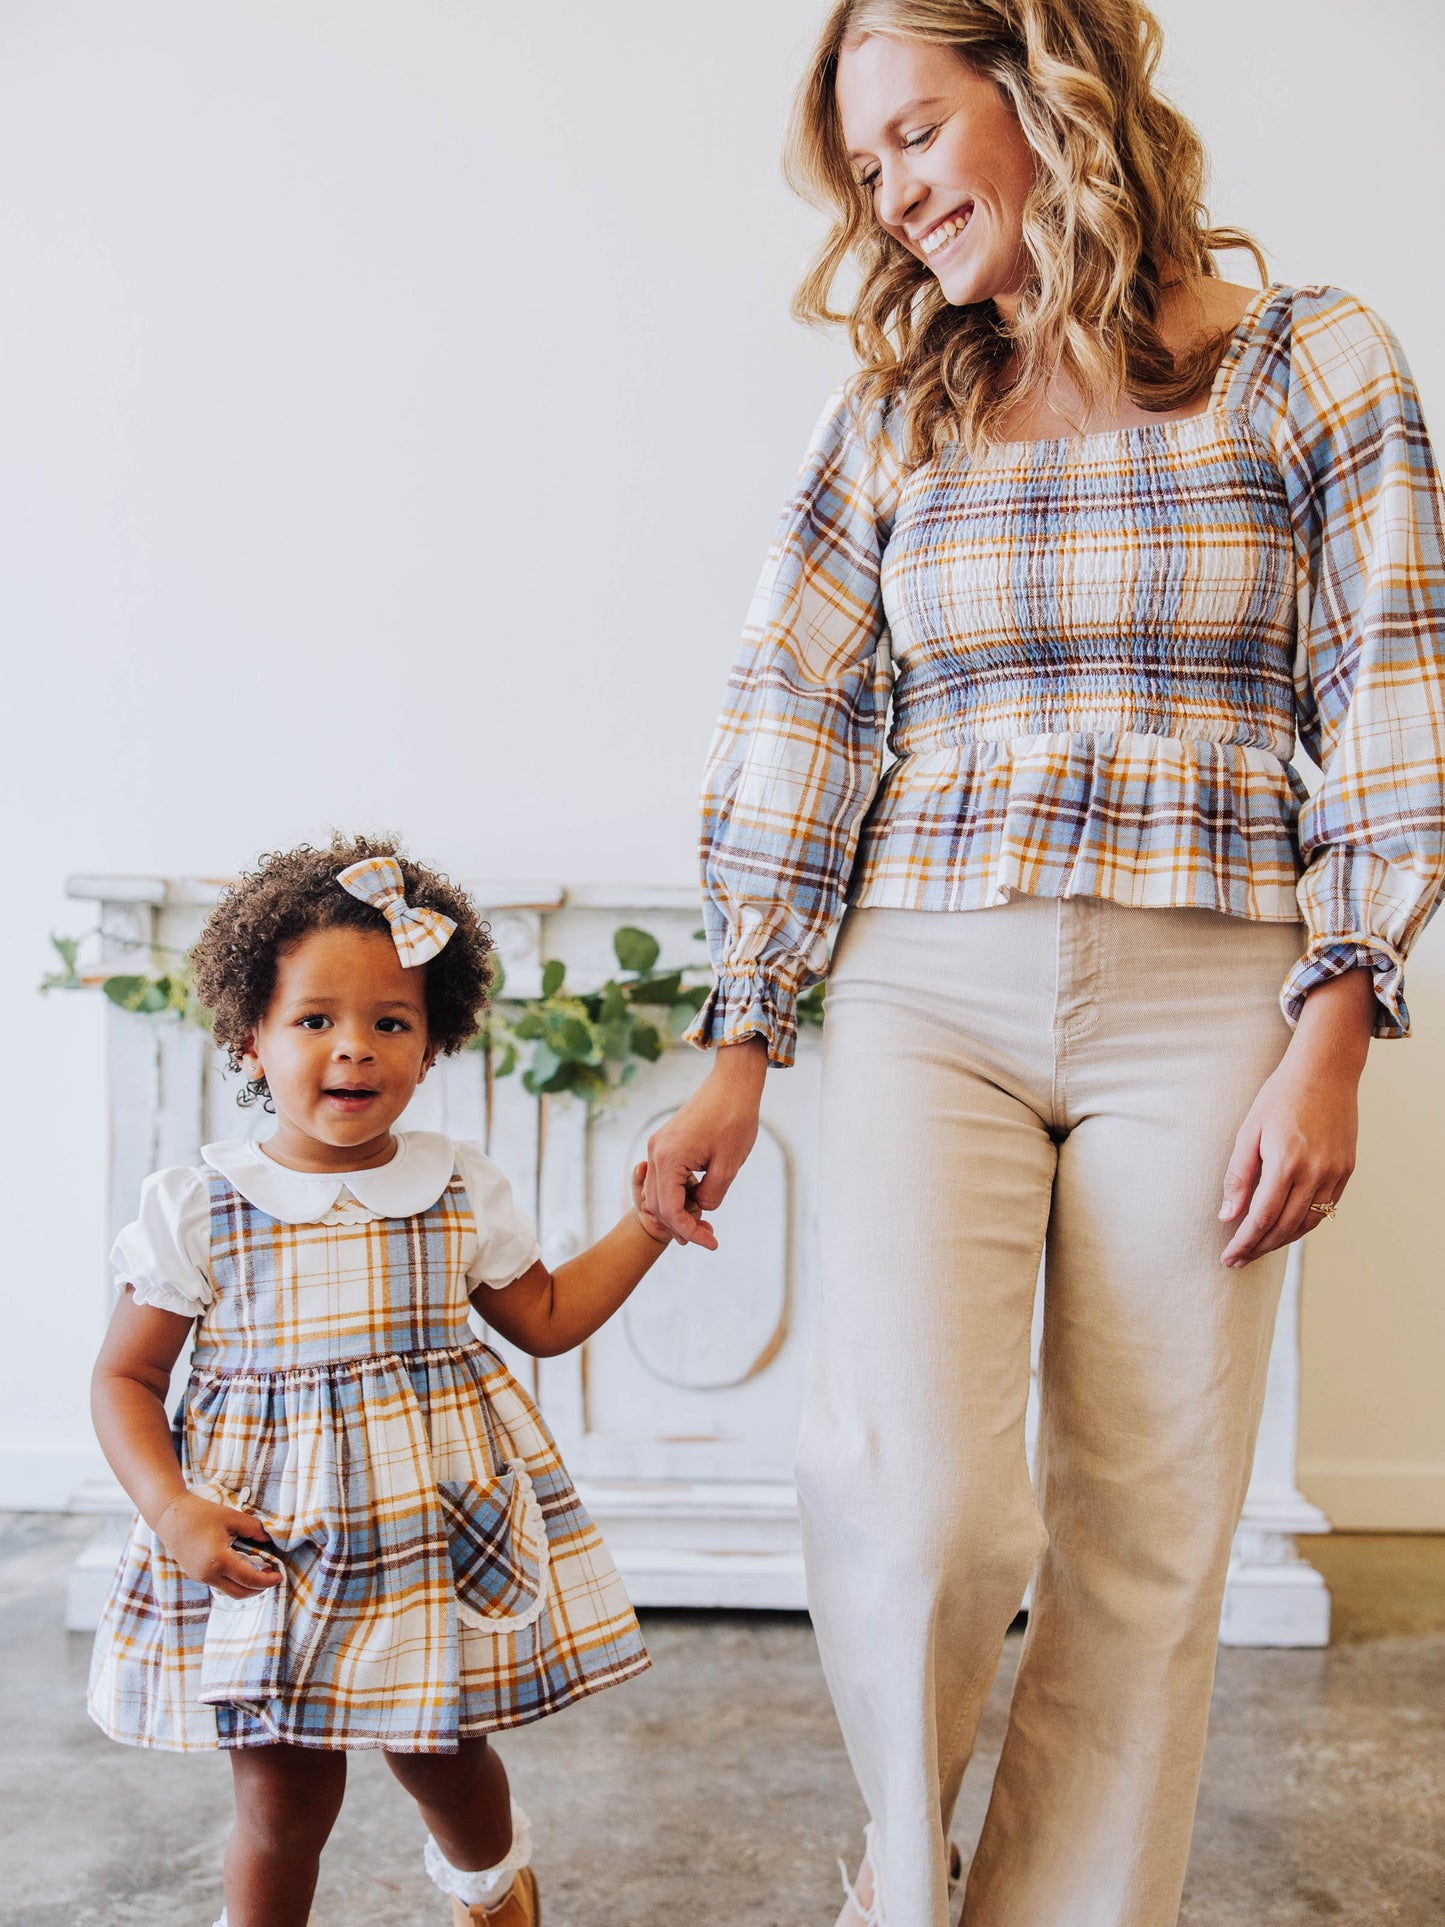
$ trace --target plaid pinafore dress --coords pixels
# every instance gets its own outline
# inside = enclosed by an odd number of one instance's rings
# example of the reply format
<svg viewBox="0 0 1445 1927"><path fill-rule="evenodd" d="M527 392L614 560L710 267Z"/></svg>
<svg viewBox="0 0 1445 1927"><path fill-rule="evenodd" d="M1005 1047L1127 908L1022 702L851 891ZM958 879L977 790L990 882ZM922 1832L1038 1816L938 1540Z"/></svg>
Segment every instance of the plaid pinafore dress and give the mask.
<svg viewBox="0 0 1445 1927"><path fill-rule="evenodd" d="M137 1519L102 1613L91 1672L89 1711L119 1741L170 1750L231 1749L275 1743L445 1753L464 1738L531 1721L648 1666L635 1617L601 1539L577 1496L541 1416L500 1359L470 1331L462 1243L473 1222L459 1169L431 1207L405 1217L378 1217L343 1200L321 1222L296 1224L269 1217L219 1172L208 1173L213 1301L198 1321L189 1384L174 1427L185 1482L196 1492L256 1511L271 1537L282 1586L237 1602L187 1578Z"/></svg>

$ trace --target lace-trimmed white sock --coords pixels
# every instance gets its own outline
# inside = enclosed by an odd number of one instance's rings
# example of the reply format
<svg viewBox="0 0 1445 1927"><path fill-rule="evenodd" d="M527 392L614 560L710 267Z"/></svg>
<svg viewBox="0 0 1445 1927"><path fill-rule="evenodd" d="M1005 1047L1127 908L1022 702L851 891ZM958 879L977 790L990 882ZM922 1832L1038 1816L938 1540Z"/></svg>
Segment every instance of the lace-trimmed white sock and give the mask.
<svg viewBox="0 0 1445 1927"><path fill-rule="evenodd" d="M504 1859L493 1867L477 1871L463 1871L451 1866L432 1837L428 1834L424 1851L425 1868L433 1883L442 1891L467 1906L490 1905L505 1897L515 1873L530 1864L532 1848L530 1820L514 1800L511 1806L513 1838L511 1847Z"/></svg>
<svg viewBox="0 0 1445 1927"><path fill-rule="evenodd" d="M507 1856L494 1867L479 1871L453 1869L429 1834L425 1843L424 1860L427 1873L440 1890L469 1906L490 1905L506 1896L515 1873L530 1864L532 1847L530 1820L515 1800L511 1804L513 1839ZM225 1909L214 1927L229 1927Z"/></svg>

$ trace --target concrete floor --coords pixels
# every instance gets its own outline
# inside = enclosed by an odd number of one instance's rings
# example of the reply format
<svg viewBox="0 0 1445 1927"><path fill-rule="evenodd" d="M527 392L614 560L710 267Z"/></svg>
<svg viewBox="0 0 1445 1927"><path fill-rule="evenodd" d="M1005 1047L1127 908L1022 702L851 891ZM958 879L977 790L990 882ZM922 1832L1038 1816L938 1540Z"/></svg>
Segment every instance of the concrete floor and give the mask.
<svg viewBox="0 0 1445 1927"><path fill-rule="evenodd" d="M547 1927L831 1927L839 1892L833 1856L856 1853L861 1816L805 1620L796 1615L647 1614L654 1672L503 1742L515 1786L535 1821ZM1445 1922L1445 1539L1341 1538L1307 1546L1335 1589L1337 1644L1327 1652L1222 1651L1200 1813L1181 1927L1434 1927ZM89 1640L60 1630L64 1570L92 1523L40 1515L0 1515L0 1813L7 1838L0 1918L6 1927L209 1927L220 1907L219 1867L230 1802L226 1761L147 1755L114 1746L90 1726L81 1707ZM324 1868L315 1911L319 1927L440 1927L446 1916L420 1870L420 1826L379 1760L361 1756ZM1020 1641L1011 1637L958 1815L965 1847L980 1826Z"/></svg>

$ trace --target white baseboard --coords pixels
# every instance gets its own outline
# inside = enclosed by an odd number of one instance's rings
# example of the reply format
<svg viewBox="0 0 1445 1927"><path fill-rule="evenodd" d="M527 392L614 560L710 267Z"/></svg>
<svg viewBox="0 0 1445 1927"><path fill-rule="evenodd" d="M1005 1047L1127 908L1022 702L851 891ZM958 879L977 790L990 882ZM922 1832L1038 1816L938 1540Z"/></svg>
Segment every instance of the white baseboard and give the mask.
<svg viewBox="0 0 1445 1927"><path fill-rule="evenodd" d="M806 1586L801 1556L756 1554L710 1555L679 1551L670 1555L637 1548L618 1550L608 1543L631 1601L637 1606L692 1607L731 1609L806 1610Z"/></svg>
<svg viewBox="0 0 1445 1927"><path fill-rule="evenodd" d="M1306 1494L1328 1514L1336 1529L1383 1531L1445 1531L1445 1466L1434 1464L1398 1464L1359 1462L1308 1461L1300 1463L1299 1482Z"/></svg>
<svg viewBox="0 0 1445 1927"><path fill-rule="evenodd" d="M62 1449L0 1446L0 1511L69 1511L73 1497L85 1484L106 1474L106 1466L97 1446Z"/></svg>
<svg viewBox="0 0 1445 1927"><path fill-rule="evenodd" d="M1238 1647L1317 1648L1329 1645L1331 1598L1322 1576L1311 1566L1295 1557L1279 1559L1277 1548L1256 1547L1263 1557L1231 1559L1219 1635L1221 1645Z"/></svg>

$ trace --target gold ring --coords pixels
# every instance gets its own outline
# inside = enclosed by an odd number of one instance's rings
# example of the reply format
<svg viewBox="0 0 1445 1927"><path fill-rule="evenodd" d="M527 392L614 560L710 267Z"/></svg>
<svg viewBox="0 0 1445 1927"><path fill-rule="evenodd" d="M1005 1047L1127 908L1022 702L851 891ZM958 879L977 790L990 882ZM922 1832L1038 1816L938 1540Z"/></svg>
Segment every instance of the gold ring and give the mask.
<svg viewBox="0 0 1445 1927"><path fill-rule="evenodd" d="M1334 1219L1337 1208L1335 1201L1329 1201L1324 1203L1313 1202L1308 1206L1309 1210L1329 1219Z"/></svg>

